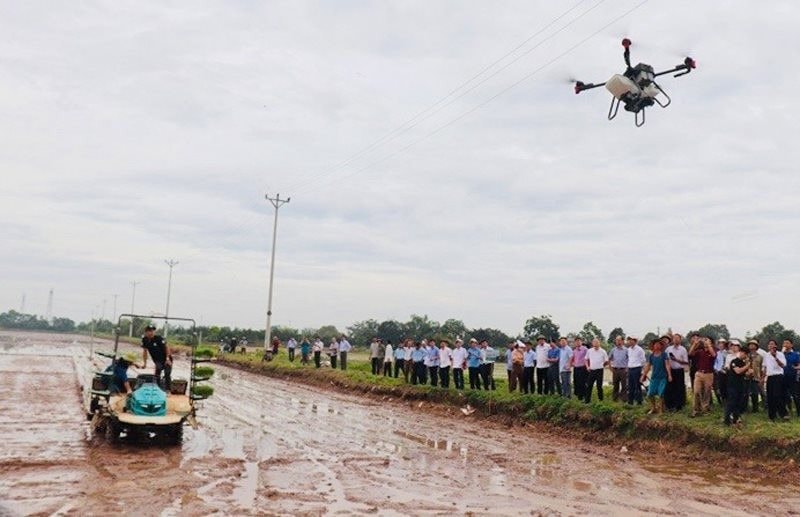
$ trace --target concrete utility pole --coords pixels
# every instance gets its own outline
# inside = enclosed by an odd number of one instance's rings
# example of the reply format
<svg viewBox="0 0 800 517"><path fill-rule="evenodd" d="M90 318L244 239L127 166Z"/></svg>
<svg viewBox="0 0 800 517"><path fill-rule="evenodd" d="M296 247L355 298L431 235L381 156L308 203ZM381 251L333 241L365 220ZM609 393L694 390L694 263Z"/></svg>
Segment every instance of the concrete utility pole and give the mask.
<svg viewBox="0 0 800 517"><path fill-rule="evenodd" d="M169 318L169 310L172 278L173 268L179 262L172 259L169 259L164 261L169 267L169 276L166 303L165 317ZM168 335L168 320L165 320L164 329L164 338L166 339Z"/></svg>
<svg viewBox="0 0 800 517"><path fill-rule="evenodd" d="M131 314L135 314L134 308L136 291L136 286L141 282L133 281L131 283L132 287L131 310ZM132 317L130 324L129 331L129 337L133 336L134 321Z"/></svg>
<svg viewBox="0 0 800 517"><path fill-rule="evenodd" d="M273 234L271 255L268 298L268 303L265 334L265 351L269 348L271 339L271 321L272 311L273 289L274 273L276 250L277 227L278 221L278 212L280 207L289 202L291 198L281 199L278 193L274 199L267 194L265 197L267 201L271 203L274 208L274 217Z"/></svg>
<svg viewBox="0 0 800 517"><path fill-rule="evenodd" d="M117 306L117 304L118 294L113 294L113 312L112 323L116 322Z"/></svg>
<svg viewBox="0 0 800 517"><path fill-rule="evenodd" d="M20 313L24 314L25 313L26 295L27 294L23 293L22 296L20 308Z"/></svg>
<svg viewBox="0 0 800 517"><path fill-rule="evenodd" d="M53 300L54 290L51 288L49 291L48 300L45 317L45 320L49 323L47 324L52 324L53 318Z"/></svg>

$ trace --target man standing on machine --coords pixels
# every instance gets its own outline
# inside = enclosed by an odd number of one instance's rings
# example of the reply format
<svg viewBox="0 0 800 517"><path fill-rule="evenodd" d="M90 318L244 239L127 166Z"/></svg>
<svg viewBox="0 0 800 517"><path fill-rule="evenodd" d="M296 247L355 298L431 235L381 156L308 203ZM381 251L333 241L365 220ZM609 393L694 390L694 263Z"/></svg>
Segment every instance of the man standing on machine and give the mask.
<svg viewBox="0 0 800 517"><path fill-rule="evenodd" d="M145 333L142 339L142 353L143 359L142 368L146 368L148 352L155 365L155 377L157 382L165 391L169 392L171 384L172 356L171 351L161 335L155 335L156 326L151 324L145 328ZM161 377L163 371L164 380L162 384Z"/></svg>

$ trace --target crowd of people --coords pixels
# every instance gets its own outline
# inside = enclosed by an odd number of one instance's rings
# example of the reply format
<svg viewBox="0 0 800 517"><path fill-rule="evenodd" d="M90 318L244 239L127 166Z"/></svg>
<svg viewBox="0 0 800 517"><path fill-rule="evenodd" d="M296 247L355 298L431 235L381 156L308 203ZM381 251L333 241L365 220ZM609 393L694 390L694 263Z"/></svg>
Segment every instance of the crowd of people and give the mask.
<svg viewBox="0 0 800 517"><path fill-rule="evenodd" d="M581 337L552 340L540 335L534 340L517 340L508 344L504 354L508 391L575 398L589 403L594 396L603 401L606 369L610 374L611 396L614 401L640 405L647 401L650 414L682 411L689 404L691 417L709 412L714 400L724 409L724 424L741 424L743 414L766 409L769 420L788 419L793 409L800 417L800 353L796 352L791 339L781 342L781 351L776 340L769 340L765 351L755 339L746 343L720 338L716 341L695 333L686 341L682 335L675 333L652 340L645 351L635 336L617 337L608 352L598 338L585 345ZM437 339L405 340L395 346L376 337L368 346L372 374L402 378L411 385L428 384L437 388L465 390L467 382L470 390L496 390L494 366L503 355L486 341ZM308 364L312 357L316 367L321 368L323 354L332 368L347 369L347 354L353 348L344 336L331 340L327 347L320 338L287 341L289 360L294 361L299 348L302 363ZM272 343L276 353L279 340Z"/></svg>

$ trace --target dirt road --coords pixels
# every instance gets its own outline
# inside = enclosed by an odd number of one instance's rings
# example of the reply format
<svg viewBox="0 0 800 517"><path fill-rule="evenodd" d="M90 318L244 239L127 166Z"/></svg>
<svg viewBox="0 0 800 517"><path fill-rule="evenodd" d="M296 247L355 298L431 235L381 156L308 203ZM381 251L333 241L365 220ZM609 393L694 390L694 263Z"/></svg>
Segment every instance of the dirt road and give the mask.
<svg viewBox="0 0 800 517"><path fill-rule="evenodd" d="M773 514L798 507L800 497L763 482L747 484L733 473L659 460L648 468L648 456L623 454L616 448L598 447L527 429L512 430L456 413L435 413L393 402L380 402L316 390L217 366L214 396L201 406L198 431L187 428L182 448L111 446L89 434L78 385L89 373L88 338L0 331L0 514L85 514L134 513L138 515L231 514L349 514L353 513L412 514L640 514L647 512L702 515Z"/></svg>

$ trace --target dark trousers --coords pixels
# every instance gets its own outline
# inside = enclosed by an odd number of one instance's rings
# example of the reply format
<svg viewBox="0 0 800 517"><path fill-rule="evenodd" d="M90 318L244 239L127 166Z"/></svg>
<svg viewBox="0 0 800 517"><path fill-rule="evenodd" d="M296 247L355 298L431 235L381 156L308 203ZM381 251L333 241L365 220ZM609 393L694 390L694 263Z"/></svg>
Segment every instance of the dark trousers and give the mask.
<svg viewBox="0 0 800 517"><path fill-rule="evenodd" d="M724 372L714 372L714 377L713 390L716 396L718 401L723 408L724 406L724 401L727 396L727 374Z"/></svg>
<svg viewBox="0 0 800 517"><path fill-rule="evenodd" d="M445 367L438 367L438 374L441 387L446 389L449 388L450 374L450 367L449 366Z"/></svg>
<svg viewBox="0 0 800 517"><path fill-rule="evenodd" d="M602 388L604 368L598 368L600 369L588 370L588 379L586 387L585 400L588 404L591 400L593 388L596 384L598 400L603 401L603 392Z"/></svg>
<svg viewBox="0 0 800 517"><path fill-rule="evenodd" d="M485 363L481 364L480 371L484 390L494 390L496 389L493 373L494 363Z"/></svg>
<svg viewBox="0 0 800 517"><path fill-rule="evenodd" d="M788 376L784 375L784 398L787 409L787 414L791 414L793 402L798 416L800 416L800 393L798 393L798 384L794 372Z"/></svg>
<svg viewBox="0 0 800 517"><path fill-rule="evenodd" d="M340 357L340 364L341 370L346 370L347 368L347 352L343 351L339 353Z"/></svg>
<svg viewBox="0 0 800 517"><path fill-rule="evenodd" d="M642 370L642 367L628 368L628 404L634 404L634 402L640 405L643 403L642 387L640 382Z"/></svg>
<svg viewBox="0 0 800 517"><path fill-rule="evenodd" d="M415 385L418 384L425 384L427 379L426 378L426 368L423 361L418 361L413 363L411 374L411 383Z"/></svg>
<svg viewBox="0 0 800 517"><path fill-rule="evenodd" d="M724 417L724 422L727 426L738 420L742 413L742 401L745 397L745 393L743 389L737 385L729 383L727 387L726 399Z"/></svg>
<svg viewBox="0 0 800 517"><path fill-rule="evenodd" d="M470 389L474 389L481 390L481 367L469 367L468 370L469 381L470 385Z"/></svg>
<svg viewBox="0 0 800 517"><path fill-rule="evenodd" d="M389 361L385 361L383 364L383 376L391 376L392 374L392 363Z"/></svg>
<svg viewBox="0 0 800 517"><path fill-rule="evenodd" d="M464 390L464 378L463 369L454 367L452 370L453 375L454 387L458 390Z"/></svg>
<svg viewBox="0 0 800 517"><path fill-rule="evenodd" d="M438 375L439 367L437 366L429 366L428 369L430 381L430 385L436 387L438 384Z"/></svg>
<svg viewBox="0 0 800 517"><path fill-rule="evenodd" d="M621 400L623 401L627 399L628 381L627 368L612 368L612 399L615 401Z"/></svg>
<svg viewBox="0 0 800 517"><path fill-rule="evenodd" d="M336 369L337 367L337 355L335 354L329 356L331 367L331 368Z"/></svg>
<svg viewBox="0 0 800 517"><path fill-rule="evenodd" d="M573 375L574 393L577 399L581 400L585 399L586 389L588 381L588 375L587 370L585 366L576 366L573 370Z"/></svg>
<svg viewBox="0 0 800 517"><path fill-rule="evenodd" d="M767 403L768 413L770 420L774 420L779 416L784 417L788 415L786 408L784 396L784 382L783 375L774 375L767 377L766 387Z"/></svg>
<svg viewBox="0 0 800 517"><path fill-rule="evenodd" d="M535 367L524 367L523 369L522 392L527 394L528 393L535 393L534 377L534 373Z"/></svg>
<svg viewBox="0 0 800 517"><path fill-rule="evenodd" d="M405 364L405 360L403 359L395 359L394 370L394 378L398 378L399 374L400 371L404 371Z"/></svg>
<svg viewBox="0 0 800 517"><path fill-rule="evenodd" d="M546 393L545 389L547 385L547 373L549 369L548 367L537 367L536 370L537 393L541 395Z"/></svg>
<svg viewBox="0 0 800 517"><path fill-rule="evenodd" d="M293 362L295 358L295 348L288 348L288 356L289 360Z"/></svg>
<svg viewBox="0 0 800 517"><path fill-rule="evenodd" d="M403 365L403 373L405 382L408 383L410 379L410 377L413 371L413 363L411 359L407 360L404 360Z"/></svg>
<svg viewBox="0 0 800 517"><path fill-rule="evenodd" d="M547 369L547 378L545 388L545 394L559 394L561 390L560 387L560 378L559 371L557 363L552 363Z"/></svg>
<svg viewBox="0 0 800 517"><path fill-rule="evenodd" d="M371 359L371 371L373 375L379 375L381 370L380 366L381 362L380 358L374 357L372 358Z"/></svg>
<svg viewBox="0 0 800 517"><path fill-rule="evenodd" d="M320 351L316 351L312 354L314 354L314 361L316 369L321 367L321 353Z"/></svg>
<svg viewBox="0 0 800 517"><path fill-rule="evenodd" d="M157 382L165 391L169 392L171 388L171 376L172 366L168 364L164 363L155 363L155 377ZM162 378L162 372L163 374L163 381Z"/></svg>
<svg viewBox="0 0 800 517"><path fill-rule="evenodd" d="M679 411L685 407L686 401L686 397L685 374L683 369L675 369L671 369L672 382L668 383L665 390L664 402L666 410Z"/></svg>
<svg viewBox="0 0 800 517"><path fill-rule="evenodd" d="M750 401L751 405L751 411L756 412L759 410L759 401L764 402L765 400L765 395L763 391L759 382L755 380L751 379L747 381L747 394L749 394Z"/></svg>

